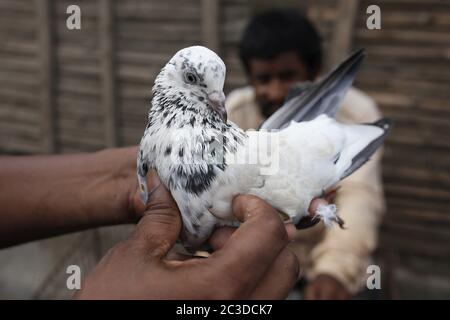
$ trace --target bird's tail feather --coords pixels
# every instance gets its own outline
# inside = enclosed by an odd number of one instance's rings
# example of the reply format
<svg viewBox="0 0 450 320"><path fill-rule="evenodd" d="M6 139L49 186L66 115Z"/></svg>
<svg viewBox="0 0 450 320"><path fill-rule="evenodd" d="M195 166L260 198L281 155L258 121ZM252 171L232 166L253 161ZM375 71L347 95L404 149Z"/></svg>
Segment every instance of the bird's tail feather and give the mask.
<svg viewBox="0 0 450 320"><path fill-rule="evenodd" d="M325 114L334 117L341 102L352 83L364 57L364 49L360 49L351 55L344 61L326 76L316 83L311 83L302 85L290 93L287 100L281 108L279 109L262 124L260 129L270 130L271 129L281 129L289 125L291 121L299 122L312 120L321 114Z"/></svg>
<svg viewBox="0 0 450 320"><path fill-rule="evenodd" d="M346 155L342 155L343 162L339 161L335 164L342 167L337 168L342 172L339 176L339 181L350 175L368 161L375 152L382 144L391 127L391 120L383 118L373 123L349 126L349 129L359 131L359 136L362 136L368 139L358 145L359 142L348 146L342 153L346 152ZM372 130L375 128L378 128L382 130ZM366 131L361 135L361 131Z"/></svg>

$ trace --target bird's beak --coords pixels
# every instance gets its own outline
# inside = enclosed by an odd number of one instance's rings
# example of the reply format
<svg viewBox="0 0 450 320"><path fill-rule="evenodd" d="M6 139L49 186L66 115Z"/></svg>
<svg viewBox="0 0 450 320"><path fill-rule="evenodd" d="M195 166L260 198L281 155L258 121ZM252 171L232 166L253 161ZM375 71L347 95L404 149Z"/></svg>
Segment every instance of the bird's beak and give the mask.
<svg viewBox="0 0 450 320"><path fill-rule="evenodd" d="M227 120L227 113L225 107L225 96L223 92L221 91L214 91L209 94L208 93L208 98L209 102L212 107L219 115L223 120L226 124Z"/></svg>

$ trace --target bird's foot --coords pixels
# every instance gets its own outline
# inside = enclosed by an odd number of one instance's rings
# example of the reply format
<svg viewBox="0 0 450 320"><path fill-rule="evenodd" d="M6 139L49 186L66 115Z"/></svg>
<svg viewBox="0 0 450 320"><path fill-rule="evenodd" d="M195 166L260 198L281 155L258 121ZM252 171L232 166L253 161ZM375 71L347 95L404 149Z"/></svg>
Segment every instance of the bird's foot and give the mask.
<svg viewBox="0 0 450 320"><path fill-rule="evenodd" d="M321 219L324 223L326 227L332 227L333 223L337 223L340 227L342 229L344 229L344 222L337 214L337 209L336 205L332 204L325 205L321 204L317 207L315 214L314 219Z"/></svg>

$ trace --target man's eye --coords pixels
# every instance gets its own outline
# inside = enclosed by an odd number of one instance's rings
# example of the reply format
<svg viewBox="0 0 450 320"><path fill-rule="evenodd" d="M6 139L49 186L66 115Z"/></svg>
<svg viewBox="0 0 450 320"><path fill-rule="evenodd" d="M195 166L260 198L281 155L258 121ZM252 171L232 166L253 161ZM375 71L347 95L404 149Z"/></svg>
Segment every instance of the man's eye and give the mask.
<svg viewBox="0 0 450 320"><path fill-rule="evenodd" d="M197 82L197 77L194 73L190 72L187 72L185 75L185 81L190 84L196 84Z"/></svg>
<svg viewBox="0 0 450 320"><path fill-rule="evenodd" d="M255 77L257 82L261 84L266 84L270 82L271 80L271 75L267 74L259 74L261 75L256 75Z"/></svg>
<svg viewBox="0 0 450 320"><path fill-rule="evenodd" d="M279 76L280 80L285 81L289 81L293 80L296 75L294 71L290 70L288 70L280 72L278 76Z"/></svg>

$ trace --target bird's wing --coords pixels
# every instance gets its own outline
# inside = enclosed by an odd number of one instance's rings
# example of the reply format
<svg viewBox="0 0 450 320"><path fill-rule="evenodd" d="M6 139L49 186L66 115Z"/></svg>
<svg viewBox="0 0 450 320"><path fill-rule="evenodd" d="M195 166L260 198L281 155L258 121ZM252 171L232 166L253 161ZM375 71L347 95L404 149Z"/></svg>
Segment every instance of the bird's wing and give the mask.
<svg viewBox="0 0 450 320"><path fill-rule="evenodd" d="M326 115L321 115L314 120L300 123L293 123L280 133L286 136L288 149L280 151L286 154L297 147L302 152L297 155L299 159L305 158L309 161L313 161L317 163L323 162L326 166L331 165L333 173L328 180L319 183L325 183L322 188L326 189L341 180L350 175L368 161L373 154L382 144L391 127L390 121L386 119L381 119L373 123L363 124L342 124L331 118ZM317 176L317 178L321 177L321 168L316 172L312 169L308 169Z"/></svg>
<svg viewBox="0 0 450 320"><path fill-rule="evenodd" d="M350 56L326 76L316 83L308 83L296 88L289 94L287 99L283 106L279 109L262 124L260 129L270 130L271 129L281 129L287 127L292 120L297 122L312 120L322 114L326 114L331 117L334 117L343 98L350 87L361 64L364 57L364 49L360 49Z"/></svg>
<svg viewBox="0 0 450 320"><path fill-rule="evenodd" d="M311 121L292 122L290 126L282 130L269 132L262 130L248 134L249 138L246 145L238 151L247 159L254 154L259 165L254 168L250 165L232 167L232 172L239 182L238 187L242 193L248 193L256 195L269 202L272 206L294 218L294 222L306 214L310 201L332 186L352 173L367 161L382 143L390 127L389 121L383 119L371 124L342 124L326 115L322 115ZM264 150L263 146L271 144L273 148ZM251 138L259 139L258 143L251 142Z"/></svg>
<svg viewBox="0 0 450 320"><path fill-rule="evenodd" d="M355 171L368 161L378 148L382 145L387 134L391 128L391 120L383 118L375 122L359 125L351 125L347 127L346 132L349 140L348 155L350 163L340 175L339 180L344 179ZM352 145L357 145L356 141L360 141L365 147L357 149L352 149Z"/></svg>

